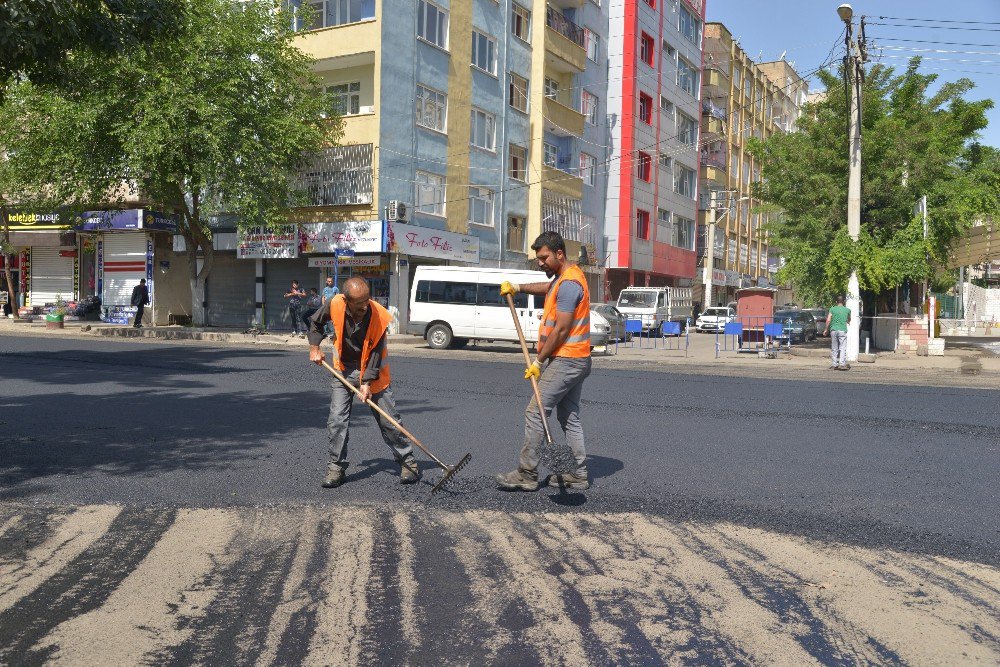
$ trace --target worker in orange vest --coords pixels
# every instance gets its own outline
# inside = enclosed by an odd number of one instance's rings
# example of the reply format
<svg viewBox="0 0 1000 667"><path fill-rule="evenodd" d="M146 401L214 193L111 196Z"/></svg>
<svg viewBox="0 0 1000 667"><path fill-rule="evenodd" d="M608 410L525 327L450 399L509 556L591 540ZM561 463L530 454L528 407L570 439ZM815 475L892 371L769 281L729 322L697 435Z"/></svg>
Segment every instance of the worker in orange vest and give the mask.
<svg viewBox="0 0 1000 667"><path fill-rule="evenodd" d="M501 296L521 292L545 297L543 315L539 330L539 349L537 357L524 372L525 379L537 378L546 417L554 409L575 460L576 469L570 473L551 475L547 481L550 487L584 490L589 488L584 435L579 413L583 382L591 373L590 334L590 297L585 275L579 267L567 260L564 239L557 232L547 231L540 234L531 247L535 252L538 265L552 281L520 285L505 281L501 286ZM534 397L525 411L525 434L518 469L496 477L500 489L512 491L537 491L540 486L538 474L539 450L545 436L541 416Z"/></svg>
<svg viewBox="0 0 1000 667"><path fill-rule="evenodd" d="M320 365L326 357L320 348L328 321L333 326L334 367L360 390L362 399L370 399L398 422L401 420L396 408L390 384L391 380L388 358L387 332L393 318L384 307L370 299L370 290L366 281L359 277L352 277L344 283L344 292L333 297L309 319L308 336L310 347L309 360ZM343 483L347 467L347 450L351 409L354 393L334 378L327 426L330 459L326 476L322 484L324 488L335 488ZM400 482L406 485L419 480L420 474L410 443L398 430L373 409L372 413L378 424L384 441L393 451L396 461L400 466Z"/></svg>

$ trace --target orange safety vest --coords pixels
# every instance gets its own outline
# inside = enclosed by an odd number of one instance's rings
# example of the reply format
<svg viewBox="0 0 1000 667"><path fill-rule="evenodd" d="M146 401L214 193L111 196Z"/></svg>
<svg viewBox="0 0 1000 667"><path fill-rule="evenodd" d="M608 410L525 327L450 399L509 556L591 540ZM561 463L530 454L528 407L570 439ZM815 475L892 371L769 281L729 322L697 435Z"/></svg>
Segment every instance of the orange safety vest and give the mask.
<svg viewBox="0 0 1000 667"><path fill-rule="evenodd" d="M386 332L392 320L390 313L382 306L373 300L369 300L370 318L362 350L360 362L360 369L362 376L367 367L371 352ZM343 372L346 368L342 362L342 345L344 337L344 324L346 313L346 298L341 293L330 299L330 316L336 335L335 347L337 356L334 361L336 369ZM382 393L389 385L391 380L389 366L384 362L378 378L370 383L370 388L373 394ZM383 360L388 356L388 345L386 345Z"/></svg>
<svg viewBox="0 0 1000 667"><path fill-rule="evenodd" d="M570 264L564 270L546 296L544 304L543 315L539 330L539 349L543 346L556 323L558 289L562 282L569 280L578 282L583 290L583 297L574 312L569 334L565 342L551 356L556 357L584 358L590 356L590 320L589 291L585 276L581 269L576 264Z"/></svg>

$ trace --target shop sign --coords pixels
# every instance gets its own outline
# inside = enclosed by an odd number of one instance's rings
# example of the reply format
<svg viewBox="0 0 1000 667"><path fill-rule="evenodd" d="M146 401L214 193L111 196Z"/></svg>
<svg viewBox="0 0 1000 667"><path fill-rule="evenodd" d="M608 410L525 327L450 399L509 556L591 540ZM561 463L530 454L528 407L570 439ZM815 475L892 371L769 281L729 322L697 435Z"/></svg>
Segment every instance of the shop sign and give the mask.
<svg viewBox="0 0 1000 667"><path fill-rule="evenodd" d="M713 269L712 274L712 284L715 286L725 286L727 281L726 276L726 272L722 270L717 269Z"/></svg>
<svg viewBox="0 0 1000 667"><path fill-rule="evenodd" d="M770 282L766 276L759 276L757 282L758 287L766 288L770 287Z"/></svg>
<svg viewBox="0 0 1000 667"><path fill-rule="evenodd" d="M402 224L390 223L390 250L401 254L472 263L478 263L480 255L479 238L451 232Z"/></svg>
<svg viewBox="0 0 1000 667"><path fill-rule="evenodd" d="M21 213L13 212L9 214L9 231L50 230L68 229L70 224L60 224L58 213L47 213L43 214L35 213Z"/></svg>
<svg viewBox="0 0 1000 667"><path fill-rule="evenodd" d="M132 323L137 312L137 307L131 306L114 305L106 308L105 313L104 322L114 324L128 324Z"/></svg>
<svg viewBox="0 0 1000 667"><path fill-rule="evenodd" d="M740 287L740 276L737 272L729 271L725 271L726 283L725 281L726 286L736 287Z"/></svg>
<svg viewBox="0 0 1000 667"><path fill-rule="evenodd" d="M379 219L369 221L356 221L303 224L301 228L301 251L308 254L315 253L334 253L345 250L360 253L381 253L385 251L384 244L383 222Z"/></svg>
<svg viewBox="0 0 1000 667"><path fill-rule="evenodd" d="M279 232L267 231L258 228L247 230L237 230L237 257L241 259L282 259L297 258L299 251L299 234L293 227Z"/></svg>
<svg viewBox="0 0 1000 667"><path fill-rule="evenodd" d="M337 257L310 257L307 265L311 268L330 268L335 266L342 267L371 267L380 265L382 261L381 256L375 255L369 256Z"/></svg>
<svg viewBox="0 0 1000 667"><path fill-rule="evenodd" d="M126 210L90 211L83 214L82 220L73 228L78 231L147 230L175 232L177 227L175 219L165 214L145 209L130 209Z"/></svg>

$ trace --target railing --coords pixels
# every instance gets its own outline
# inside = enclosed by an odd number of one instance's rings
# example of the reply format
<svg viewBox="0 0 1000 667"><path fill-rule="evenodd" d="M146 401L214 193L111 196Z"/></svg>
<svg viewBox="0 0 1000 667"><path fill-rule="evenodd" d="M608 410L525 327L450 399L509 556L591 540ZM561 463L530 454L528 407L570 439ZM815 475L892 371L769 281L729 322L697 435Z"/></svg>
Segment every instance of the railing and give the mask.
<svg viewBox="0 0 1000 667"><path fill-rule="evenodd" d="M722 107L713 103L709 100L703 100L702 105L702 113L721 120L726 120L728 117L726 110Z"/></svg>
<svg viewBox="0 0 1000 667"><path fill-rule="evenodd" d="M701 152L701 164L710 166L725 170L727 167L727 162L728 152L724 150L713 151L703 150Z"/></svg>
<svg viewBox="0 0 1000 667"><path fill-rule="evenodd" d="M588 224L585 229L579 222L571 221L548 220L542 223L542 227L543 231L553 231L559 233L564 239L587 244L587 243L594 244L596 238L595 231Z"/></svg>
<svg viewBox="0 0 1000 667"><path fill-rule="evenodd" d="M582 48L585 48L584 35L583 29L565 17L562 13L550 6L546 8L546 25Z"/></svg>

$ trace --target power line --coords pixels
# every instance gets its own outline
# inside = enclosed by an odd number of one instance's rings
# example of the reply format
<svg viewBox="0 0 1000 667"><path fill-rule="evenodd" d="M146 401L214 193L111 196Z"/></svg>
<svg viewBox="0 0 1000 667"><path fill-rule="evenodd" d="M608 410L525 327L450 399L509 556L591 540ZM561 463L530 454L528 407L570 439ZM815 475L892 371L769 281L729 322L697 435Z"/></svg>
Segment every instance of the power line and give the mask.
<svg viewBox="0 0 1000 667"><path fill-rule="evenodd" d="M937 29L954 30L996 32L1000 32L1000 28L986 28L964 27L951 26L931 25L915 25L875 22L866 25L894 27L913 29Z"/></svg>
<svg viewBox="0 0 1000 667"><path fill-rule="evenodd" d="M979 47L996 48L1000 49L1000 44L970 43L963 43L943 41L936 41L913 39L896 38L888 37L874 37L871 39L876 39L880 41L885 41L911 43L931 44L953 46L968 46Z"/></svg>
<svg viewBox="0 0 1000 667"><path fill-rule="evenodd" d="M907 51L921 53L948 54L975 55L981 55L1000 56L1000 51L970 51L960 50L938 49L886 45L878 44L878 48L894 51Z"/></svg>
<svg viewBox="0 0 1000 667"><path fill-rule="evenodd" d="M904 17L878 16L879 19L898 20L906 21L946 23L968 24L979 25L995 25L1000 26L1000 22L969 21L963 20L935 19L928 19Z"/></svg>

